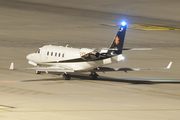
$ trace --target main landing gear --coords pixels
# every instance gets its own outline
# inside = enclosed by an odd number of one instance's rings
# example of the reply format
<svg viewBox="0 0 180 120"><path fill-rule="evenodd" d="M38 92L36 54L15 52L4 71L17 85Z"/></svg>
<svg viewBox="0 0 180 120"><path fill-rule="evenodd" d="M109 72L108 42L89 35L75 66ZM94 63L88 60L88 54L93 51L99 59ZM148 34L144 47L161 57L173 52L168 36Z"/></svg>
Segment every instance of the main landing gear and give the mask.
<svg viewBox="0 0 180 120"><path fill-rule="evenodd" d="M63 75L63 79L66 80L70 80L71 78L71 76L69 74L65 73Z"/></svg>
<svg viewBox="0 0 180 120"><path fill-rule="evenodd" d="M89 79L92 80L96 80L99 75L95 72L91 72L90 76L89 74ZM70 80L71 78L70 74L64 73L63 75L63 79L66 80ZM41 74L43 72L39 71L35 71L36 74Z"/></svg>
<svg viewBox="0 0 180 120"><path fill-rule="evenodd" d="M90 76L89 74L89 79L92 80L96 80L99 75L95 72L91 72ZM70 74L64 73L63 75L63 79L66 80L70 80L71 78Z"/></svg>
<svg viewBox="0 0 180 120"><path fill-rule="evenodd" d="M99 75L95 72L91 72L91 74L89 76L90 80L96 80Z"/></svg>

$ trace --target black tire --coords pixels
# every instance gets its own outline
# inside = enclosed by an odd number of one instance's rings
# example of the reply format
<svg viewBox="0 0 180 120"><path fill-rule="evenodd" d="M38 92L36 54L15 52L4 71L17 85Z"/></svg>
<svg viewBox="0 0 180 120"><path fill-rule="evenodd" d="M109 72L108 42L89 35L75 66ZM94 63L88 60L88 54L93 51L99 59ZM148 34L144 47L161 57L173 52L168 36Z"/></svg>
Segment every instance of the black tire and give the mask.
<svg viewBox="0 0 180 120"><path fill-rule="evenodd" d="M93 80L93 75L91 73L89 76L90 81L91 80Z"/></svg>
<svg viewBox="0 0 180 120"><path fill-rule="evenodd" d="M72 77L68 74L64 74L63 77L64 80L70 80L71 78Z"/></svg>
<svg viewBox="0 0 180 120"><path fill-rule="evenodd" d="M41 71L35 71L36 74L41 74Z"/></svg>
<svg viewBox="0 0 180 120"><path fill-rule="evenodd" d="M97 78L97 74L90 74L89 76L90 80L96 80Z"/></svg>
<svg viewBox="0 0 180 120"><path fill-rule="evenodd" d="M97 78L97 75L94 75L94 80L98 79Z"/></svg>

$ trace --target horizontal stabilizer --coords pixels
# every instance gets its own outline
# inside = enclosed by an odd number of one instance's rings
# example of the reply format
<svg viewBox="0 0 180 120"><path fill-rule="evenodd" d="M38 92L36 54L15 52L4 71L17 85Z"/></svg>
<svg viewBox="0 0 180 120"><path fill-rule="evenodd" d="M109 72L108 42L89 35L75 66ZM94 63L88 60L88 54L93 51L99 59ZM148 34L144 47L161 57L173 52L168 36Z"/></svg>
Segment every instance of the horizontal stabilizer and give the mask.
<svg viewBox="0 0 180 120"><path fill-rule="evenodd" d="M124 48L121 50L152 50L154 48ZM115 51L119 49L115 48L103 48L99 50L102 52L100 53L104 53L108 51L108 50Z"/></svg>
<svg viewBox="0 0 180 120"><path fill-rule="evenodd" d="M152 50L154 48L125 48L122 50Z"/></svg>

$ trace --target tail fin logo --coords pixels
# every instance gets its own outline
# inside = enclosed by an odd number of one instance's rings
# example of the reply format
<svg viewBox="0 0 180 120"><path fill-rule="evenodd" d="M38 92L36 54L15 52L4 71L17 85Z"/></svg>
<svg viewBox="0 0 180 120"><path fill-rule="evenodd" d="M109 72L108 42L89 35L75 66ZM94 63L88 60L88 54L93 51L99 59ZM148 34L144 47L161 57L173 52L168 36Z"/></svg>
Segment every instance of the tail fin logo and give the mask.
<svg viewBox="0 0 180 120"><path fill-rule="evenodd" d="M115 44L118 45L119 43L119 39L117 35L115 38Z"/></svg>

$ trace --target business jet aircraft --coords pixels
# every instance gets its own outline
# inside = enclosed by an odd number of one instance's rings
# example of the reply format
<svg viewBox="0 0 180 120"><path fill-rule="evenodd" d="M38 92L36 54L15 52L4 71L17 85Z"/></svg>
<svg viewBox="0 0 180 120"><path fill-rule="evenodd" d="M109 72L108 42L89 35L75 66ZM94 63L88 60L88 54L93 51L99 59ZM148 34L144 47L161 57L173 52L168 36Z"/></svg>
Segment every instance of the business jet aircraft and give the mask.
<svg viewBox="0 0 180 120"><path fill-rule="evenodd" d="M46 45L40 48L37 52L29 54L26 58L30 61L28 63L37 67L31 68L14 68L14 63L11 63L10 68L10 70L35 70L36 74L40 74L42 72L47 72L45 73L53 72L57 72L61 75L62 75L65 80L71 80L70 73L77 72L90 72L90 79L97 79L98 74L96 72L117 71L126 71L124 72L131 71L138 71L142 69L148 69L146 70L155 69L170 69L172 62L170 62L168 66L165 68L120 68L106 67L102 67L102 66L110 64L119 62L125 58L122 55L124 40L127 26L126 22L122 22L110 48L106 49L105 48L98 51L97 49L81 48L82 49L75 48L71 48L67 46L65 47L62 46Z"/></svg>

